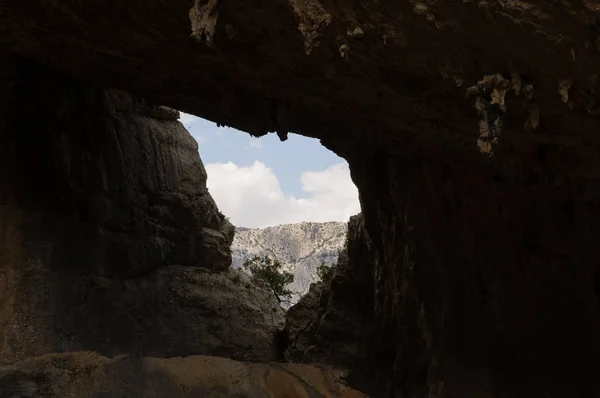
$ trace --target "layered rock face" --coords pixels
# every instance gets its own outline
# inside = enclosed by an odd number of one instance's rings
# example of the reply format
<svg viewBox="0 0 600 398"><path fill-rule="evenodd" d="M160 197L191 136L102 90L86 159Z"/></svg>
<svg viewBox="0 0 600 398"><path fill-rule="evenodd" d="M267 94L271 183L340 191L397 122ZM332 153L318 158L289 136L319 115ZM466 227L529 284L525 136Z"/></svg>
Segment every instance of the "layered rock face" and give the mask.
<svg viewBox="0 0 600 398"><path fill-rule="evenodd" d="M598 397L600 341L598 197L600 176L598 120L599 8L595 1L463 1L435 0L395 2L330 0L234 2L218 1L126 2L40 2L6 1L0 9L0 41L14 52L77 77L87 77L102 87L113 87L258 135L277 130L283 139L289 130L316 138L349 161L353 179L359 188L365 227L374 255L369 289L363 295L371 303L366 322L372 325L374 343L389 354L392 394L420 397ZM45 216L24 232L18 206L8 206L2 216L2 260L34 267L37 263L20 257L25 250L46 261L53 258L39 236L68 222L70 213L40 212ZM20 186L20 203L42 202L42 186L54 199L73 192L70 187L25 171L27 162L44 163L54 150L52 144L32 148L21 133L16 144L2 145L3 181L32 181L38 184ZM22 114L41 92L30 86L9 114ZM3 303L1 320L11 319L4 308L13 308L13 293ZM33 127L48 127L39 119L26 119ZM81 131L97 125L90 116ZM47 314L43 304L30 313ZM20 297L36 297L35 292L24 291ZM372 364L357 362L356 371ZM128 198L119 191L116 199Z"/></svg>
<svg viewBox="0 0 600 398"><path fill-rule="evenodd" d="M160 356L210 354L262 361L277 359L273 337L283 323L281 310L269 294L254 288L240 271L227 271L231 261L230 245L235 230L218 210L206 188L206 173L199 157L196 143L177 120L178 112L146 103L122 92L97 89L4 53L2 60L2 110L0 130L0 235L0 364L50 352L92 349L104 355L131 354Z"/></svg>
<svg viewBox="0 0 600 398"><path fill-rule="evenodd" d="M165 359L149 358L138 358L123 356L110 359L88 352L70 354L56 354L33 358L0 370L0 397L13 397L60 398L69 396L85 398L100 397L174 397L237 398L243 397L302 398L316 397L329 398L365 398L363 394L346 386L343 381L344 373L325 366L316 366L269 363L243 363L217 357L195 356Z"/></svg>
<svg viewBox="0 0 600 398"><path fill-rule="evenodd" d="M319 281L316 270L319 265L324 262L329 265L336 264L339 252L343 249L346 237L347 223L337 222L318 223L314 222L295 223L257 229L237 228L231 248L232 254L232 267L241 268L245 260L257 256L267 256L279 260L285 269L294 274L294 280L288 287L292 294L289 302L281 303L285 307L297 303L300 298L307 293L311 283Z"/></svg>

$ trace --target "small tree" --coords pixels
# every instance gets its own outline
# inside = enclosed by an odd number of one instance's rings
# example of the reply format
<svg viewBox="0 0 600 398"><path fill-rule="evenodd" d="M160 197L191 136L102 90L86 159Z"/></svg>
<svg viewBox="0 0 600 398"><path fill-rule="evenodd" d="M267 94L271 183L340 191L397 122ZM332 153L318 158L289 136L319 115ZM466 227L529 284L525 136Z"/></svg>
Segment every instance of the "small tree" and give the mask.
<svg viewBox="0 0 600 398"><path fill-rule="evenodd" d="M330 284L334 274L334 269L325 262L323 262L316 268L317 275L321 281L322 281L326 284Z"/></svg>
<svg viewBox="0 0 600 398"><path fill-rule="evenodd" d="M246 260L243 265L243 268L251 273L252 280L255 284L272 292L280 304L283 301L288 301L292 294L290 290L285 287L294 281L294 275L290 272L283 270L281 264L277 259L273 260L266 255L262 257L258 256Z"/></svg>

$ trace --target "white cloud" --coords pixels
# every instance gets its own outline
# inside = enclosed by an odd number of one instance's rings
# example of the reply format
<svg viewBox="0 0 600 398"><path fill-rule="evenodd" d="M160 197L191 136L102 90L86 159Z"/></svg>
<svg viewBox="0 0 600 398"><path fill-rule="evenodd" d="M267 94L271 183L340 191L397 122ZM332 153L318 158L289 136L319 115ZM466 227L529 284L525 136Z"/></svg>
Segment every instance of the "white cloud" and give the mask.
<svg viewBox="0 0 600 398"><path fill-rule="evenodd" d="M305 221L323 222L328 221L347 221L350 216L360 212L357 189L350 178L347 163L336 164L322 171L306 171L301 176L302 190L306 193L306 197L300 198L285 195L282 191L277 177L272 170L256 160L250 167L240 167L231 162L225 163L214 163L206 165L208 176L208 186L211 194L222 212L229 217L234 225L246 227L261 227Z"/></svg>

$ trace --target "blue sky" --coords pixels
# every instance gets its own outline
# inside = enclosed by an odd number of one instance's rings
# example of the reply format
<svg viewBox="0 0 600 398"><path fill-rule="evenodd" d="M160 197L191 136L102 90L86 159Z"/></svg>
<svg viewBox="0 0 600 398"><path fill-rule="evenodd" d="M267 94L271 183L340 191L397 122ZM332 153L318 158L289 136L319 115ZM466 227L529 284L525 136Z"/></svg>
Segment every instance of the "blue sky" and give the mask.
<svg viewBox="0 0 600 398"><path fill-rule="evenodd" d="M346 221L352 215L360 211L357 190L351 181L346 161L325 148L317 140L293 134L285 142L281 142L275 133L257 139L243 132L230 128L218 127L213 123L182 112L180 120L199 144L199 152L208 173L208 188L220 209L230 218L234 225L248 227L260 227L302 221Z"/></svg>

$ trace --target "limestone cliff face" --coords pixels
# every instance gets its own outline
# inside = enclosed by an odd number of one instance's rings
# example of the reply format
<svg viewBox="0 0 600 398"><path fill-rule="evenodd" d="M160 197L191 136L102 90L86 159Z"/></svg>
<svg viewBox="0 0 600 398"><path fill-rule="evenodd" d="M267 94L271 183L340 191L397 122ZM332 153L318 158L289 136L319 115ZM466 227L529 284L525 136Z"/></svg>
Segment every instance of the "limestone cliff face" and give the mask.
<svg viewBox="0 0 600 398"><path fill-rule="evenodd" d="M294 274L294 282L287 287L292 291L291 304L295 304L308 291L310 284L317 281L316 268L323 262L331 265L337 262L338 254L343 248L346 237L347 223L337 222L318 223L314 222L302 222L258 229L237 229L231 248L232 254L232 265L237 268L241 267L244 261L255 256L267 256L278 259L286 269Z"/></svg>
<svg viewBox="0 0 600 398"><path fill-rule="evenodd" d="M236 271L226 271L231 263L230 247L234 229L218 210L206 188L206 173L197 152L197 144L177 120L178 113L166 107L154 106L123 92L97 89L21 59L1 57L2 80L0 134L0 364L50 352L92 349L106 355L129 353L158 356L210 354L262 361L277 359L273 337L283 323L281 310L268 294L252 287L245 276Z"/></svg>

